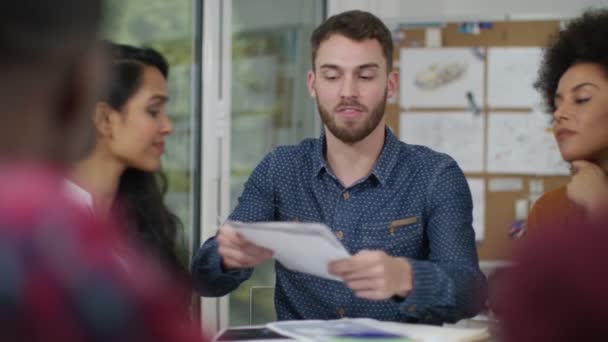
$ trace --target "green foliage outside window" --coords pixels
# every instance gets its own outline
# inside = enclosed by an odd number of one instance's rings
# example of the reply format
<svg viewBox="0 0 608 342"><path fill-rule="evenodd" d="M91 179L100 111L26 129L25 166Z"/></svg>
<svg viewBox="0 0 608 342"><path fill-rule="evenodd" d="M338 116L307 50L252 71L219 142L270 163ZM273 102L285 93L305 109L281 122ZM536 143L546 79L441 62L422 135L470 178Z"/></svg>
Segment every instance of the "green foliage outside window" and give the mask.
<svg viewBox="0 0 608 342"><path fill-rule="evenodd" d="M194 46L193 38L195 1L181 0L108 0L107 4L103 34L106 39L119 43L151 47L162 53L170 64L169 86L170 100L168 108L173 124L173 134L168 138L166 152L163 158L163 169L168 178L169 187L166 202L182 221L183 227L177 248L184 263L188 263L189 253L189 245L192 229L192 210L196 204L192 203L192 171L194 166L192 162L193 136L197 130L192 125L194 114L192 104L192 86Z"/></svg>

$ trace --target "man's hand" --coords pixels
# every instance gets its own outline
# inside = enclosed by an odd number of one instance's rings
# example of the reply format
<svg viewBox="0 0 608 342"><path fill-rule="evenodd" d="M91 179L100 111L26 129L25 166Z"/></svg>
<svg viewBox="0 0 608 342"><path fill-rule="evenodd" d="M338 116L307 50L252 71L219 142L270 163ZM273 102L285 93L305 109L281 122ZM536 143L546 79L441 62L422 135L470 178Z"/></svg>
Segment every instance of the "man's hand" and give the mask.
<svg viewBox="0 0 608 342"><path fill-rule="evenodd" d="M602 168L592 162L582 161L573 161L572 166L575 170L570 182L567 186L567 194L570 200L583 207L588 214L593 218L601 215L605 215L604 210L608 208L608 177Z"/></svg>
<svg viewBox="0 0 608 342"><path fill-rule="evenodd" d="M346 285L354 291L357 297L373 300L382 300L390 298L395 295L402 297L406 297L412 289L413 285L413 276L410 263L404 258L392 257L381 251L368 251L364 250L351 257L332 262L329 266L329 272L343 279Z"/></svg>
<svg viewBox="0 0 608 342"><path fill-rule="evenodd" d="M256 245L247 240L234 230L229 224L225 224L220 229L216 237L218 244L218 253L222 260L222 266L227 270L242 268L248 268L253 267L273 257L273 252L265 248Z"/></svg>

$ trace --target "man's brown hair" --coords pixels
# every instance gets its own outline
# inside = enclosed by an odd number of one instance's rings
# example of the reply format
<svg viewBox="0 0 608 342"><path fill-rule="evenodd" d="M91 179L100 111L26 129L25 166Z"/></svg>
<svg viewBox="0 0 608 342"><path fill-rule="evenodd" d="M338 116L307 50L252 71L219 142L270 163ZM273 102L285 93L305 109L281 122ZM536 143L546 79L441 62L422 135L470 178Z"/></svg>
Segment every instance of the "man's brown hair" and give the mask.
<svg viewBox="0 0 608 342"><path fill-rule="evenodd" d="M362 41L368 39L374 39L378 41L382 48L383 54L386 60L387 68L388 72L392 70L393 49L394 49L390 30L386 26L380 19L371 13L358 10L351 10L330 17L314 30L310 40L312 51L312 66L314 71L316 57L320 44L335 34L342 35L354 41Z"/></svg>

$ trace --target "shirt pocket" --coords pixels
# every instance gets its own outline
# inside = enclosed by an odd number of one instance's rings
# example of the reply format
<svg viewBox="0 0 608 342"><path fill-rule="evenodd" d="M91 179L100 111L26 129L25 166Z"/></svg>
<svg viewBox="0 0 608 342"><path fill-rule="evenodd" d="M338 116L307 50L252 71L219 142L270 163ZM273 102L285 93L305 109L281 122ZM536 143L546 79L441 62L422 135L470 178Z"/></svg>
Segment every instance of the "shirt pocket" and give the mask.
<svg viewBox="0 0 608 342"><path fill-rule="evenodd" d="M362 249L377 250L383 250L388 254L394 256L406 256L413 257L417 255L423 243L423 227L419 216L406 216L395 220L389 221L368 222L363 224L360 237L361 244Z"/></svg>
<svg viewBox="0 0 608 342"><path fill-rule="evenodd" d="M301 222L316 223L321 221L311 215L307 214L299 213L291 208L290 209L282 208L278 208L279 217L279 221L296 222Z"/></svg>

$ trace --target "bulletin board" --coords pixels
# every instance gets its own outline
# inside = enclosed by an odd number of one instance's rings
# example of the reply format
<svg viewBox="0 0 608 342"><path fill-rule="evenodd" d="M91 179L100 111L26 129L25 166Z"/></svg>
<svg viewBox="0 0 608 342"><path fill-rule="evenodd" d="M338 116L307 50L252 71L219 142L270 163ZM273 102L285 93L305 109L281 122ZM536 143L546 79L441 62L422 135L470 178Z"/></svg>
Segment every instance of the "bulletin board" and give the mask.
<svg viewBox="0 0 608 342"><path fill-rule="evenodd" d="M489 48L498 47L545 47L551 36L560 28L560 21L506 21L490 23L474 33L460 33L458 23L447 23L435 28L435 38L429 36L428 27L410 27L401 29L401 36L395 47L394 67L398 72L401 48L410 49L428 46L427 38L437 40L437 35L440 34L440 47L478 47L484 56L483 83L485 91L481 97L477 99L479 114L484 118L483 125L484 162L487 163L489 120L490 113L517 115L530 112L531 108L521 107L490 107L488 103L488 71L487 54ZM569 178L567 175L528 174L490 171L485 167L481 171L465 171L466 178L482 180L485 187L484 192L485 208L483 214L483 238L477 242L480 261L506 261L526 237L516 238L510 236L510 228L516 220L516 204L522 199L530 199L531 187L541 185L543 192L550 191L566 184ZM415 106L405 106L406 100L398 95L396 101L387 103L386 120L396 136L400 136L400 119L411 113L442 113L446 115L471 110L471 107L464 106L415 108ZM505 189L501 189L501 183L508 185ZM403 140L407 142L407 135Z"/></svg>

